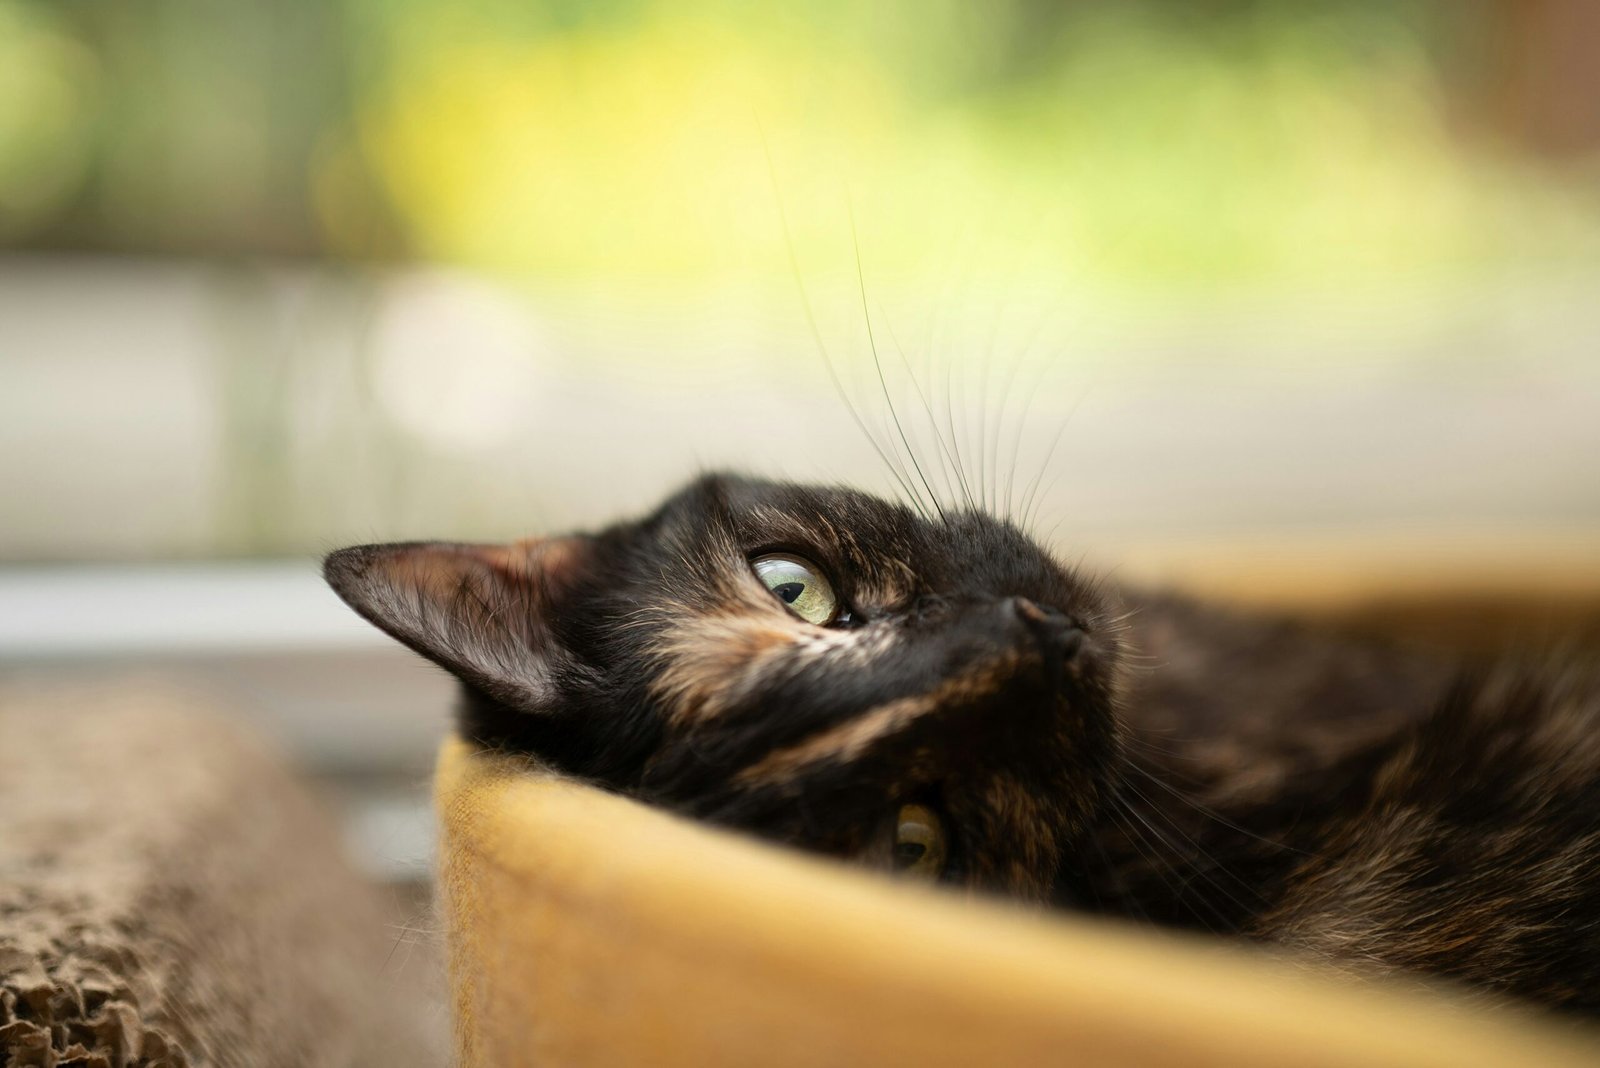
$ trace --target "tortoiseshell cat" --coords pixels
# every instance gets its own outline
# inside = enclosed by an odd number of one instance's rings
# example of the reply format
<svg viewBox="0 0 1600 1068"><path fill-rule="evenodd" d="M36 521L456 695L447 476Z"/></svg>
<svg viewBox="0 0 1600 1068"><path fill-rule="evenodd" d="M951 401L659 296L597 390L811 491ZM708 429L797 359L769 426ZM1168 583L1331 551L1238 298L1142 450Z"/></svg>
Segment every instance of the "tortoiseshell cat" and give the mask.
<svg viewBox="0 0 1600 1068"><path fill-rule="evenodd" d="M487 745L534 753L566 772L682 813L824 853L1071 908L1239 934L1368 970L1419 970L1584 1013L1600 1011L1600 684L1577 671L1497 672L1463 680L1451 663L1168 598L1121 593L1063 567L1011 523L969 510L928 518L859 492L714 476L693 483L648 517L591 534L496 545L418 543L347 548L327 558L327 580L361 615L463 680L462 733Z"/></svg>

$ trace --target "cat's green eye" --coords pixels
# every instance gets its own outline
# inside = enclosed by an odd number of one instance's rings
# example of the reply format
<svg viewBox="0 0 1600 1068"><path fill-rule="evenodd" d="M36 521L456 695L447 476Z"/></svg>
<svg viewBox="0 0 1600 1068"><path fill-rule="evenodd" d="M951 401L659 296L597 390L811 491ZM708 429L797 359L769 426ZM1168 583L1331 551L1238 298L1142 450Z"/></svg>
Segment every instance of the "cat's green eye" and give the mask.
<svg viewBox="0 0 1600 1068"><path fill-rule="evenodd" d="M810 623L824 625L834 622L839 616L839 603L831 585L815 566L800 558L781 554L770 554L752 560L752 568L765 586L797 616Z"/></svg>
<svg viewBox="0 0 1600 1068"><path fill-rule="evenodd" d="M947 860L947 847L946 838L941 821L929 808L918 804L906 804L899 809L893 856L894 869L903 873L932 880L942 874Z"/></svg>

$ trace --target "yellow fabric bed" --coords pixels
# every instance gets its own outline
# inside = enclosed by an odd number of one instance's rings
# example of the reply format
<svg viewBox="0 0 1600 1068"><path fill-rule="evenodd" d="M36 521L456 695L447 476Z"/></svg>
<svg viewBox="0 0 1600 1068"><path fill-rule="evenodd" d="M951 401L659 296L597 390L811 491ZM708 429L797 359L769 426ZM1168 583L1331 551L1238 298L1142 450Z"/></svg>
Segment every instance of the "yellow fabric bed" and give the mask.
<svg viewBox="0 0 1600 1068"><path fill-rule="evenodd" d="M947 892L906 886L709 829L452 741L442 751L436 786L442 825L441 887L450 943L458 1050L462 1067L535 1065L868 1065L1071 1064L1101 1066L1437 1066L1441 1067L1600 1065L1600 1043L1569 1026L1411 988L1341 981L1235 947L965 900Z"/></svg>

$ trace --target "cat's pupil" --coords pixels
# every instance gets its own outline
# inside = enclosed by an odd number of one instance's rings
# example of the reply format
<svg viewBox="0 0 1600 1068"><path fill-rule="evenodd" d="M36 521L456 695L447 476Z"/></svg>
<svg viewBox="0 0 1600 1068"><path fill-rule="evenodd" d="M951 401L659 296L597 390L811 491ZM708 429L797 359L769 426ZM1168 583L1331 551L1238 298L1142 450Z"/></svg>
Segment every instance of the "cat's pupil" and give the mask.
<svg viewBox="0 0 1600 1068"><path fill-rule="evenodd" d="M800 582L789 582L780 584L772 587L772 591L787 604L793 604L804 591L806 583Z"/></svg>
<svg viewBox="0 0 1600 1068"><path fill-rule="evenodd" d="M919 842L903 841L896 844L894 854L896 866L900 868L910 867L920 860L927 852L926 845Z"/></svg>

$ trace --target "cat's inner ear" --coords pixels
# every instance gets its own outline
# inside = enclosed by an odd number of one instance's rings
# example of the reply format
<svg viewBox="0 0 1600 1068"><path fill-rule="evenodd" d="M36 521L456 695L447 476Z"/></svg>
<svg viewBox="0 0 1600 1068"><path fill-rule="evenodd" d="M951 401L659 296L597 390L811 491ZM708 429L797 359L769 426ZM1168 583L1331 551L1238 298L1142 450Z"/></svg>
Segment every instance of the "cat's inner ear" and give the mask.
<svg viewBox="0 0 1600 1068"><path fill-rule="evenodd" d="M427 542L359 546L335 551L324 560L324 576L335 591L362 616L415 651L436 662L499 701L533 712L549 705L554 697L553 676L570 658L552 634L549 623L567 587L588 558L588 539L572 537L531 540L500 545Z"/></svg>

